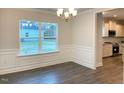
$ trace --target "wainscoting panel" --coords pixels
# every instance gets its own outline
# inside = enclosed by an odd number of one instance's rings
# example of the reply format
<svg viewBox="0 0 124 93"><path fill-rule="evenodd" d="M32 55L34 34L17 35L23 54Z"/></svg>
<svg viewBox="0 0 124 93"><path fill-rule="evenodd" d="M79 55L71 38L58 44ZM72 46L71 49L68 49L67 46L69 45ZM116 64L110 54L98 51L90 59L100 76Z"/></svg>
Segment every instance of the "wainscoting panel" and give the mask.
<svg viewBox="0 0 124 93"><path fill-rule="evenodd" d="M70 52L71 50L70 45L65 45L60 47L60 51L58 52L53 53L45 54L30 56L26 56L24 57L18 56L18 50L16 49L10 49L4 50L0 50L0 75L10 73L21 71L28 70L30 69L42 67L52 65L66 62L70 61Z"/></svg>
<svg viewBox="0 0 124 93"><path fill-rule="evenodd" d="M9 73L17 72L31 69L47 66L52 65L58 64L66 62L72 61L81 65L85 66L89 68L94 69L96 68L94 58L95 58L94 55L94 49L90 47L79 46L71 45L63 45L65 46L60 46L60 51L58 52L53 53L45 54L30 56L26 56L24 57L18 56L18 50L16 49L12 49L0 50L0 75L6 74Z"/></svg>
<svg viewBox="0 0 124 93"><path fill-rule="evenodd" d="M95 53L94 48L90 47L86 47L81 45L74 45L73 48L72 58L74 62L87 67L92 69L96 69L95 60Z"/></svg>

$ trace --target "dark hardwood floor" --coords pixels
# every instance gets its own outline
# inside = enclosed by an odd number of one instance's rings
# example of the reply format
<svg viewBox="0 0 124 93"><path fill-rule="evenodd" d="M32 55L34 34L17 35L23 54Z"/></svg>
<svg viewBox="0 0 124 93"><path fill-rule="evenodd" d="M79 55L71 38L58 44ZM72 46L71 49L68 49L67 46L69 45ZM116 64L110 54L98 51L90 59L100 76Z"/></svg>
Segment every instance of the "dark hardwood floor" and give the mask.
<svg viewBox="0 0 124 93"><path fill-rule="evenodd" d="M103 59L103 65L102 67L98 67L96 70L92 70L88 68L77 64L72 62L65 63L52 66L35 69L27 71L26 71L10 74L0 76L0 83L2 84L6 83L11 84L102 84L107 83L105 84L118 83L123 83L123 65L122 61L121 56L115 56L117 57L112 57Z"/></svg>

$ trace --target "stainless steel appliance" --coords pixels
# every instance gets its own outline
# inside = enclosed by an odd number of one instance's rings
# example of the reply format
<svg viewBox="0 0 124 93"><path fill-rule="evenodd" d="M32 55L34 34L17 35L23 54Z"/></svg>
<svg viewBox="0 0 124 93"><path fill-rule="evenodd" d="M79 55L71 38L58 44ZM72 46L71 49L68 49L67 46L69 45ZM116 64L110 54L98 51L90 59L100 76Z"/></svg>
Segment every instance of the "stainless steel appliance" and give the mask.
<svg viewBox="0 0 124 93"><path fill-rule="evenodd" d="M113 52L113 56L120 54L119 53L119 44L117 43L113 43L113 50L112 48Z"/></svg>
<svg viewBox="0 0 124 93"><path fill-rule="evenodd" d="M116 35L116 31L114 30L109 30L109 37L115 37Z"/></svg>

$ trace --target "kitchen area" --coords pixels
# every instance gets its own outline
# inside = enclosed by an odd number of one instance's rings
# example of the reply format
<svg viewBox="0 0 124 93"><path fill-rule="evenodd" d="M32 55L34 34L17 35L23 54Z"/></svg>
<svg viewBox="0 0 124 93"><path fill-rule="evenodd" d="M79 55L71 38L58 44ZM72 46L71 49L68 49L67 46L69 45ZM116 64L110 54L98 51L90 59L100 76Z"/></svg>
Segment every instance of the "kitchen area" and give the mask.
<svg viewBox="0 0 124 93"><path fill-rule="evenodd" d="M122 56L123 61L124 61L123 57L124 58L122 55L124 54L123 52L124 48L123 50L124 46L124 16L123 12L124 14L124 9L122 10L123 9L119 9L117 10L110 11L106 12L103 12L104 20L102 31L102 35L103 49L103 56L101 57L106 58L111 57Z"/></svg>

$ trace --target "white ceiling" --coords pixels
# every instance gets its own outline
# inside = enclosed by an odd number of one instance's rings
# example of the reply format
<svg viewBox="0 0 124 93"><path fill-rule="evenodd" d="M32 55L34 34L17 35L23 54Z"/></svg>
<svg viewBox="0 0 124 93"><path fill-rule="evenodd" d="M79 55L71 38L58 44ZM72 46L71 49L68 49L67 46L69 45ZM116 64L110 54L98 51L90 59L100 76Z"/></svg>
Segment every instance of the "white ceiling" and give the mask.
<svg viewBox="0 0 124 93"><path fill-rule="evenodd" d="M124 8L120 8L116 9L109 11L104 12L103 16L106 17L112 17L119 20L124 20ZM117 15L115 18L114 15Z"/></svg>
<svg viewBox="0 0 124 93"><path fill-rule="evenodd" d="M37 8L37 10L45 11L49 12L56 13L57 9L58 8ZM78 13L88 10L93 8L75 8L78 12Z"/></svg>

